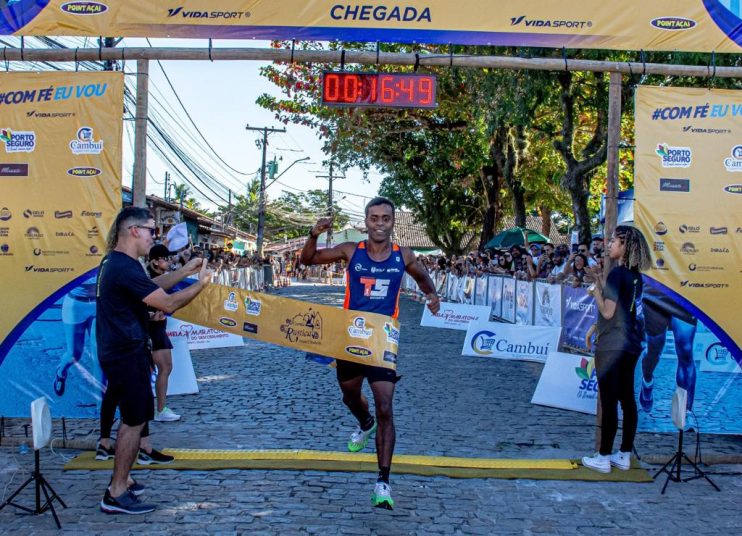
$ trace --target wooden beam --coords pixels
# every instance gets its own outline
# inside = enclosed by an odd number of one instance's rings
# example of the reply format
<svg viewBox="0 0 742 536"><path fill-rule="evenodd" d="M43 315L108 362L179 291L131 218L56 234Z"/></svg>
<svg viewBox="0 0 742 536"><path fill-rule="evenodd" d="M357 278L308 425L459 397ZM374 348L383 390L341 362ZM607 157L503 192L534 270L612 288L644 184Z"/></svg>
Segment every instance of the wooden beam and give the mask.
<svg viewBox="0 0 742 536"><path fill-rule="evenodd" d="M288 62L303 63L341 63L341 50L300 50L248 48L181 48L169 47L143 48L137 47L58 49L25 49L5 47L3 51L3 59L10 61L48 62L100 61L111 60L185 60L238 61L243 60ZM420 66L545 70L550 71L577 71L610 72L633 75L645 75L686 76L704 78L716 77L723 78L742 77L742 67L738 67L678 65L634 62L616 62L555 58L526 58L507 56L437 55L425 54L418 57ZM414 66L418 59L413 53L380 53L377 58L376 51L359 51L345 50L345 64L380 65L399 65Z"/></svg>

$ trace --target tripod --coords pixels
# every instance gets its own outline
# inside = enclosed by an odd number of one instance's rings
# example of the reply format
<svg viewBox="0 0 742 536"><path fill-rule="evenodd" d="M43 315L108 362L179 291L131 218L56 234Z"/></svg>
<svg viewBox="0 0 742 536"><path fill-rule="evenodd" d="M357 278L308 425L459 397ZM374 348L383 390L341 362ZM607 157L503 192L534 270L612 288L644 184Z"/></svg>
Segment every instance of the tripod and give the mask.
<svg viewBox="0 0 742 536"><path fill-rule="evenodd" d="M706 475L706 473L683 452L683 437L684 433L683 429L679 429L678 449L671 459L667 461L663 467L657 471L653 477L655 479L663 472L667 473L667 477L664 485L662 489L661 494L665 493L668 484L670 480L677 482L686 482L697 479L702 478L706 479L717 491L721 491L719 487ZM681 467L684 460L694 468L694 475L684 479L681 476Z"/></svg>
<svg viewBox="0 0 742 536"><path fill-rule="evenodd" d="M9 505L22 510L30 514L35 515L41 514L50 509L58 528L61 529L61 525L54 507L53 501L56 499L64 508L68 508L61 498L53 489L40 472L40 457L39 450L34 450L35 464L34 470L30 477L0 506L0 510ZM35 510L15 503L12 500L21 493L31 482L35 482ZM46 499L45 503L41 506L41 494L42 490Z"/></svg>

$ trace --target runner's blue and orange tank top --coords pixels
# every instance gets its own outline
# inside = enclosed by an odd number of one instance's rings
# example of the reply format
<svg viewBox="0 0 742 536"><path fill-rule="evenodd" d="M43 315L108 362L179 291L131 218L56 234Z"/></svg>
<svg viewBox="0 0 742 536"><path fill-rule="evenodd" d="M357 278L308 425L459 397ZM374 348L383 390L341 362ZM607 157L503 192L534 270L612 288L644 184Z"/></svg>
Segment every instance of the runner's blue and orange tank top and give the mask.
<svg viewBox="0 0 742 536"><path fill-rule="evenodd" d="M358 243L355 251L347 267L346 289L344 309L372 312L386 315L397 318L399 313L398 305L401 286L405 271L405 263L399 246L392 243L392 251L389 257L381 262L376 262L369 257L366 248L366 241Z"/></svg>

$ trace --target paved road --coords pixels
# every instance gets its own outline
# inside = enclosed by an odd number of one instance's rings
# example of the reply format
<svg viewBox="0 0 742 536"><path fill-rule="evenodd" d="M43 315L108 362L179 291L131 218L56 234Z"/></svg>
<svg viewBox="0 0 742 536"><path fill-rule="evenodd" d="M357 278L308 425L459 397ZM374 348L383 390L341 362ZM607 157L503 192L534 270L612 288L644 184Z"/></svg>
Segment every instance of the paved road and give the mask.
<svg viewBox="0 0 742 536"><path fill-rule="evenodd" d="M45 474L70 507L60 513L65 532L96 534L106 532L162 534L198 533L219 534L575 534L579 533L622 534L737 534L742 520L738 510L742 497L742 466L712 466L723 492L717 493L703 481L671 484L665 496L660 495L661 484L591 483L571 481L491 480L391 475L397 509L392 512L370 508L374 474L307 471L140 471L136 477L150 488L146 497L158 505L157 512L140 517L106 516L96 508L110 474L96 471L63 472L61 457L76 453L66 449L55 455L46 450L43 455ZM422 305L402 298L402 338L399 370L403 377L396 394L397 453L489 457L577 457L592 450L594 417L529 404L541 370L540 364L460 357L463 332L418 327ZM291 448L342 450L355 423L340 400L333 370L308 362L297 352L250 341L242 348L193 352L193 359L201 393L171 398L171 406L184 417L179 423L153 424L153 438L158 446L193 448ZM18 455L15 448L0 447L0 493L4 497L24 479L33 457ZM0 513L0 534L43 534L56 532L51 516L24 517L7 508ZM295 286L280 292L302 299L341 304L340 289L320 286ZM639 434L637 446L641 454L665 454L673 452L675 436L668 434ZM740 438L704 438L704 454L742 452ZM72 422L71 436L78 438L95 433L90 422Z"/></svg>

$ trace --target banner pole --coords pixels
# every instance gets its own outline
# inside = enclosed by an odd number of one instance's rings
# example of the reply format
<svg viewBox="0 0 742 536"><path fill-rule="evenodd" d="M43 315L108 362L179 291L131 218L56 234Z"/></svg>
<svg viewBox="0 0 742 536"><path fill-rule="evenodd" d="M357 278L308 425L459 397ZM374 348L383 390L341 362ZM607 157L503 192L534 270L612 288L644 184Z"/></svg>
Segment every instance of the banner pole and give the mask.
<svg viewBox="0 0 742 536"><path fill-rule="evenodd" d="M146 167L147 133L148 99L149 71L149 60L140 58L137 62L137 96L135 126L135 154L132 185L133 206L146 207Z"/></svg>
<svg viewBox="0 0 742 536"><path fill-rule="evenodd" d="M607 173L605 221L603 234L604 240L604 252L607 251L606 242L615 230L617 222L619 160L618 152L620 139L622 74L618 72L610 72L609 95L608 126L607 155ZM595 443L597 452L600 448L602 409L600 397L598 397L596 415ZM613 263L609 257L605 256L604 261L603 283L607 279L607 275L613 267Z"/></svg>

